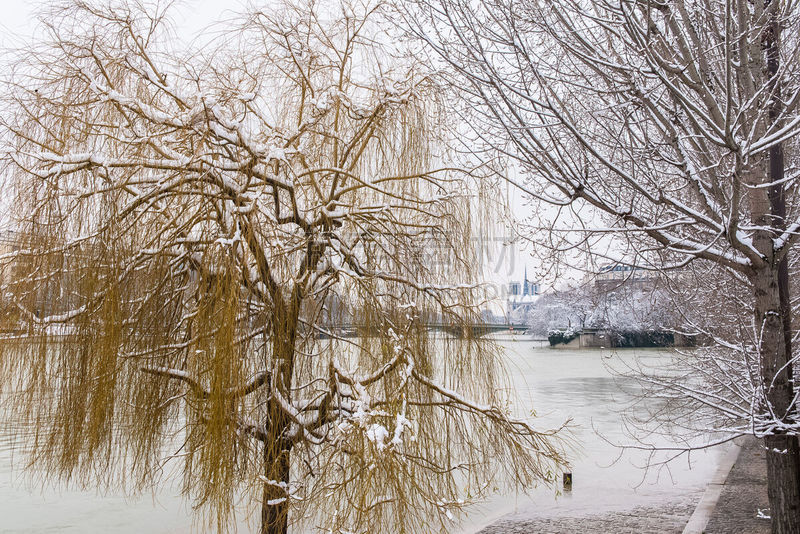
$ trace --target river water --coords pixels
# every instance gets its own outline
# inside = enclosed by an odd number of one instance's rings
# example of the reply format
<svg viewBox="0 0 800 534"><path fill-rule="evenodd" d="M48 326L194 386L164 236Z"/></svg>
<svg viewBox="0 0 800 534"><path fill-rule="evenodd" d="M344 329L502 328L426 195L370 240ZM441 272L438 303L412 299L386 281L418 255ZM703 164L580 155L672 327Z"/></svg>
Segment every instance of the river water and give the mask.
<svg viewBox="0 0 800 534"><path fill-rule="evenodd" d="M541 347L540 343L528 341L503 341L502 345L519 400L517 407L520 412L536 411L540 428L555 425L570 417L573 422L573 434L580 447L570 455L573 475L573 490L559 495L551 488L537 488L528 495L517 496L499 495L470 512L459 530L467 534L472 533L508 513L531 516L602 513L658 504L703 489L717 465L721 452L714 450L692 454L690 463L684 458L672 463L666 469L644 471L641 467L647 463L647 452L632 450L621 454L615 444L633 443L625 431L620 411L630 409L631 394L639 391L634 380L615 378L610 370L639 361L645 364L669 361L668 351L630 349L621 351L553 349ZM133 498L72 489L42 488L31 483L14 464L8 440L0 439L0 533L122 533L175 534L192 532L191 509L180 499L177 487L164 487L156 494ZM648 408L647 403L633 408L635 414L645 415ZM243 522L239 532L249 531Z"/></svg>
<svg viewBox="0 0 800 534"><path fill-rule="evenodd" d="M621 449L618 445L640 445L631 434L632 428L625 423L622 413L646 420L658 401L651 398L641 399L641 387L635 379L621 377L613 371L640 367L653 369L670 363L671 353L664 349L580 350L544 348L535 343L519 341L502 343L508 358L508 366L522 405L536 410L539 426L555 425L569 418L573 424L573 434L580 447L569 456L573 475L572 491L558 493L552 488L536 488L527 495L494 497L470 514L462 527L463 534L471 534L507 514L514 514L515 519L567 516L571 517L623 511L639 507L650 507L681 500L685 495L702 492L716 469L723 451L717 448L692 452L662 466L645 467L665 460L669 453L654 453L634 448ZM648 441L663 447L671 444L667 439L650 436Z"/></svg>

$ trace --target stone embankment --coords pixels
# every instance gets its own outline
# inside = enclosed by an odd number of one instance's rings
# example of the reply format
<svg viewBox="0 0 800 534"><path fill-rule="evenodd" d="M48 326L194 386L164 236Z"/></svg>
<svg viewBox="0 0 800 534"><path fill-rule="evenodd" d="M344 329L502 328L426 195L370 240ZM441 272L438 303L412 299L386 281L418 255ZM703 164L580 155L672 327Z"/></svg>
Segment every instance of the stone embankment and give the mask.
<svg viewBox="0 0 800 534"><path fill-rule="evenodd" d="M629 534L660 533L681 534L701 494L697 493L689 498L656 507L635 508L629 511L574 517L548 517L539 519L529 518L522 520L502 520L480 531L479 534Z"/></svg>
<svg viewBox="0 0 800 534"><path fill-rule="evenodd" d="M766 462L765 453L760 440L750 438L744 444L736 462L728 475L716 506L704 530L705 534L767 534L771 532L768 516L769 508L766 483Z"/></svg>
<svg viewBox="0 0 800 534"><path fill-rule="evenodd" d="M515 519L513 516L499 521L481 530L478 534L663 534L769 534L770 528L766 486L766 461L761 442L752 438L744 440L733 467L728 466L710 485L705 495L700 492L685 495L681 498L655 507L642 507L623 512L567 517L533 517L529 511L525 518Z"/></svg>

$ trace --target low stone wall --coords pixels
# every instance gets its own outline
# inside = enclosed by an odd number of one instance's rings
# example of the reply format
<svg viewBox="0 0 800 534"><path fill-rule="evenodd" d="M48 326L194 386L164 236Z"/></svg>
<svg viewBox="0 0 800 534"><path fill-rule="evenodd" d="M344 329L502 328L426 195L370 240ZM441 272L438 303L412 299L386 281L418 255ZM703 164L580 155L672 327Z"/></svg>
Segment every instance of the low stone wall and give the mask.
<svg viewBox="0 0 800 534"><path fill-rule="evenodd" d="M665 331L619 331L596 329L585 329L576 334L575 338L566 343L558 343L553 346L551 337L551 348L564 348L568 349L587 348L625 348L692 347L701 344L696 337L683 335Z"/></svg>

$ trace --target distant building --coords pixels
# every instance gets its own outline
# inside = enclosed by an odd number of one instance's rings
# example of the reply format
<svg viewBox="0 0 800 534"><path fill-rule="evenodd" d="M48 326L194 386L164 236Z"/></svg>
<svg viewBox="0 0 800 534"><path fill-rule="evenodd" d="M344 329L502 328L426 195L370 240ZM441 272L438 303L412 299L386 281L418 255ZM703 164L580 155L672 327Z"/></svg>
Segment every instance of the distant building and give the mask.
<svg viewBox="0 0 800 534"><path fill-rule="evenodd" d="M507 305L506 313L510 314L519 310L524 311L535 303L540 293L540 287L538 283L528 280L527 275L527 268L525 271L523 282L515 281L510 282L508 286Z"/></svg>
<svg viewBox="0 0 800 534"><path fill-rule="evenodd" d="M651 285L655 282L656 276L652 271L629 265L621 264L618 263L601 266L595 277L595 286L603 290L609 290L621 286L622 284Z"/></svg>

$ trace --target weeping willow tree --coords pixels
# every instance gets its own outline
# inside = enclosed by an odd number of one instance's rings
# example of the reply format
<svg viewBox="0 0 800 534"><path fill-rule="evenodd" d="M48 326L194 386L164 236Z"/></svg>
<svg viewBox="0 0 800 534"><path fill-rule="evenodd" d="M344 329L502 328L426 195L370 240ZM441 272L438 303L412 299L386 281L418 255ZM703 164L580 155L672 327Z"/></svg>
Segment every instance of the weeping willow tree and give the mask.
<svg viewBox="0 0 800 534"><path fill-rule="evenodd" d="M34 469L50 478L136 491L162 483L165 466L178 466L186 495L219 531L230 527L236 502L247 501L263 533L285 533L294 522L331 532L410 532L450 530L453 513L501 482L525 487L547 478L562 461L555 437L509 415L496 351L468 335L482 299L470 232L475 227L474 192L464 175L443 167L441 97L432 81L376 45L378 5L357 3L327 13L309 5L247 15L209 52L189 54L171 39L166 11L148 6L73 1L55 6L43 20L48 37L26 51L7 84L2 121L8 132L5 172L14 195L15 245L4 261L3 296L17 342L1 344L7 428L32 430L18 438ZM432 320L462 329L466 336L434 335L427 326Z"/></svg>

